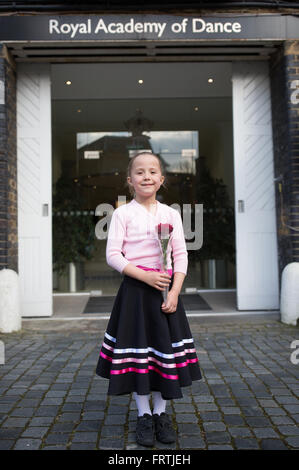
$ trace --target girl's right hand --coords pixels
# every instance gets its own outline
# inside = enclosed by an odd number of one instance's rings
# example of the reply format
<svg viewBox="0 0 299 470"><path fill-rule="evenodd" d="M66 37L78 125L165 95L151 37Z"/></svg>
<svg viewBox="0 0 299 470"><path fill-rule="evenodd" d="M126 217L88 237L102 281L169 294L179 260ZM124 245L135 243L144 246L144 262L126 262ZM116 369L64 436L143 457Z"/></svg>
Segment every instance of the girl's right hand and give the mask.
<svg viewBox="0 0 299 470"><path fill-rule="evenodd" d="M165 290L165 287L169 286L170 282L171 282L171 278L168 273L164 273L156 271L146 271L146 275L145 282L158 290L163 291Z"/></svg>

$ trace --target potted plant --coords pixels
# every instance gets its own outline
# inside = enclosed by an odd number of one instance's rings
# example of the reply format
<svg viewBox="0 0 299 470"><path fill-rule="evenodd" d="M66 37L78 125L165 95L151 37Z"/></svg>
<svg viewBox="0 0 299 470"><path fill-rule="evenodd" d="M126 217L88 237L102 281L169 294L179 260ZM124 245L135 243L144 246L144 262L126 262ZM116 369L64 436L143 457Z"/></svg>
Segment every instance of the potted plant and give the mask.
<svg viewBox="0 0 299 470"><path fill-rule="evenodd" d="M197 171L199 176L196 193L197 203L203 204L203 243L202 247L194 252L194 259L200 261L202 277L205 278L205 283L209 288L222 287L226 287L227 281L227 269L228 261L235 263L235 226L234 209L231 204L227 188L222 179L213 178L209 170L205 164L205 157L200 157Z"/></svg>
<svg viewBox="0 0 299 470"><path fill-rule="evenodd" d="M69 273L69 290L73 292L79 289L84 289L84 275L83 271L84 261L92 259L95 246L95 224L94 215L84 209L84 201L79 187L72 179L62 175L57 181L53 188L53 269L57 276L62 276ZM81 273L81 277L76 280L76 274Z"/></svg>

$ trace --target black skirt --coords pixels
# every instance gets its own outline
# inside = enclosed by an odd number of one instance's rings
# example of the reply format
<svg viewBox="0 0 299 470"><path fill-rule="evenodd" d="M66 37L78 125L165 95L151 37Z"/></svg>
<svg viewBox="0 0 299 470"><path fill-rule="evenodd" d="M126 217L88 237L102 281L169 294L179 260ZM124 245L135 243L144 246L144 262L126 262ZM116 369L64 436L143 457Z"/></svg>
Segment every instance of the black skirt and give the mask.
<svg viewBox="0 0 299 470"><path fill-rule="evenodd" d="M108 395L117 395L128 394L135 391L138 395L146 395L153 391L160 391L164 399L183 398L181 387L190 386L192 382L202 378L197 356L185 311L180 296L178 296L177 310L173 313L164 313L161 308L163 301L162 292L147 284L125 274L116 296L100 353L96 370L96 374L109 380ZM173 275L169 287L171 288L173 281Z"/></svg>

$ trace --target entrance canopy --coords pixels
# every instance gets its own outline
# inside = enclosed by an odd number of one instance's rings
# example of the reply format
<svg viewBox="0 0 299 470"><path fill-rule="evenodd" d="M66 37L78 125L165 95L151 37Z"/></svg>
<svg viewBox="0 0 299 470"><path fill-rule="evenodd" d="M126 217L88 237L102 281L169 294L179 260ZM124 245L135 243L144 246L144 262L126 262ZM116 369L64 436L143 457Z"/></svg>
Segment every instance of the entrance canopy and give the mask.
<svg viewBox="0 0 299 470"><path fill-rule="evenodd" d="M204 16L186 13L178 15L162 14L87 14L77 15L17 15L0 17L0 41L6 44L16 61L33 62L66 62L155 61L218 61L261 60L266 60L275 49L275 46L285 40L296 39L299 28L299 20L298 16L265 14L254 15L222 14L215 16Z"/></svg>

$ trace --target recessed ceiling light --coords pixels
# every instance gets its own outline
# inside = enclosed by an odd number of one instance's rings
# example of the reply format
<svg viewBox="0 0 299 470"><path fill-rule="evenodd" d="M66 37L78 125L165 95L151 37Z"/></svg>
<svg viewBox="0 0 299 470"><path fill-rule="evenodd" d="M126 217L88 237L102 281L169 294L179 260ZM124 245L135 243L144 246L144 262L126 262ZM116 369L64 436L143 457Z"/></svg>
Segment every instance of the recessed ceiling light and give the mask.
<svg viewBox="0 0 299 470"><path fill-rule="evenodd" d="M141 79L139 79L138 82L139 84L143 84L143 80Z"/></svg>
<svg viewBox="0 0 299 470"><path fill-rule="evenodd" d="M64 83L67 85L71 85L72 82L69 80L68 80Z"/></svg>
<svg viewBox="0 0 299 470"><path fill-rule="evenodd" d="M208 81L209 83L213 83L213 78L209 78Z"/></svg>

